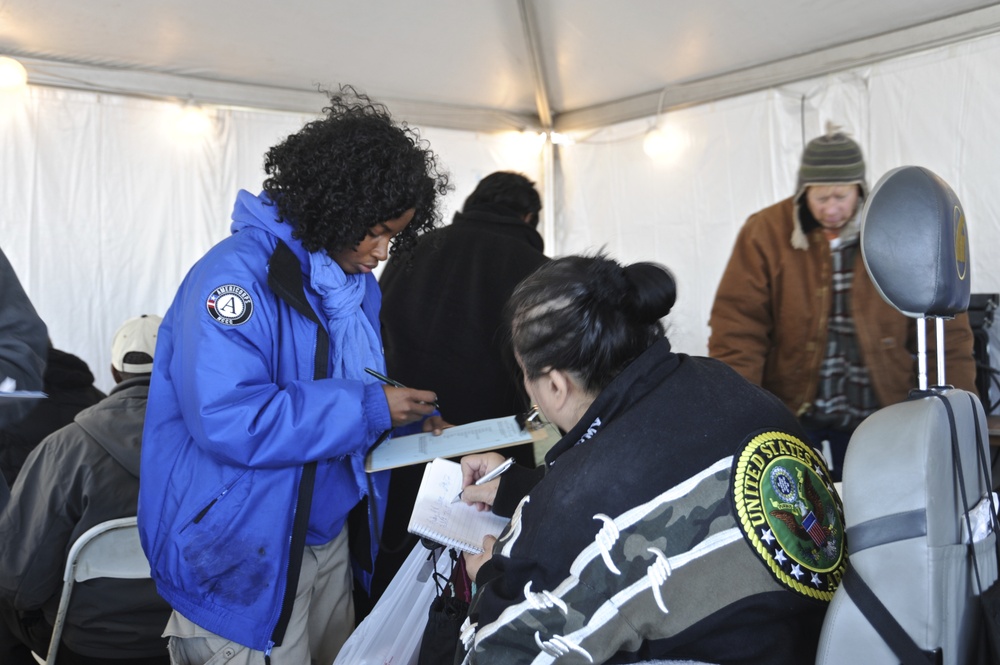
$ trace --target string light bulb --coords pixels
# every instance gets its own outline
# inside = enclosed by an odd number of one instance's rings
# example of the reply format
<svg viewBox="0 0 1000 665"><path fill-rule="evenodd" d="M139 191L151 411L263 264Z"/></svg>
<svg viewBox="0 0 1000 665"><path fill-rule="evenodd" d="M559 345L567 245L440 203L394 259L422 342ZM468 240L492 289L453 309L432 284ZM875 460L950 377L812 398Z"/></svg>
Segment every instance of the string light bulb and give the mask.
<svg viewBox="0 0 1000 665"><path fill-rule="evenodd" d="M499 145L501 156L501 161L509 168L517 170L525 170L527 165L537 161L546 142L547 136L544 132L527 131L513 131L502 133Z"/></svg>
<svg viewBox="0 0 1000 665"><path fill-rule="evenodd" d="M570 135L552 131L549 134L549 139L553 145L575 145L575 139Z"/></svg>
<svg viewBox="0 0 1000 665"><path fill-rule="evenodd" d="M643 141L644 152L652 159L665 163L674 163L678 161L690 142L688 137L681 129L669 124L659 127L654 127L647 132Z"/></svg>
<svg viewBox="0 0 1000 665"><path fill-rule="evenodd" d="M177 128L181 133L192 136L197 136L205 134L209 131L211 124L211 120L206 110L194 102L189 101L184 104L176 124Z"/></svg>
<svg viewBox="0 0 1000 665"><path fill-rule="evenodd" d="M0 90L14 90L22 88L27 85L27 72L24 66L18 61L13 58L5 56L0 56Z"/></svg>
<svg viewBox="0 0 1000 665"><path fill-rule="evenodd" d="M661 92L659 96L655 118L643 141L643 151L651 158L658 162L666 164L672 164L677 162L690 143L690 137L683 131L670 122L663 122L663 104L669 88L665 87Z"/></svg>

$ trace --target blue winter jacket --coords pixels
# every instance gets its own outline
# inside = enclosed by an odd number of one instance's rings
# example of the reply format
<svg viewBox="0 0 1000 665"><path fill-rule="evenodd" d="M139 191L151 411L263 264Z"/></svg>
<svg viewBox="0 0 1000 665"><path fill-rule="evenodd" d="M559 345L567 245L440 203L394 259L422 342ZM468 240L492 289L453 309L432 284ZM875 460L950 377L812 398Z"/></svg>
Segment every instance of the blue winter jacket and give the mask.
<svg viewBox="0 0 1000 665"><path fill-rule="evenodd" d="M207 630L257 650L268 651L281 637L275 634L285 597L296 513L301 478L306 464L317 462L305 543L324 544L339 534L351 509L373 489L374 501L368 503L368 524L373 534L372 502L382 524L389 474L364 474L364 454L392 422L383 390L377 382L329 378L331 366L315 368L320 327L269 287L269 262L282 240L300 264L302 275L292 275L326 330L318 296L309 285L309 255L266 199L241 190L233 212L232 235L212 248L188 273L160 327L143 437L138 515L142 543L160 594L179 613ZM377 332L381 297L375 278L368 273L362 309ZM354 560L356 572L372 569L378 538L371 537L367 560ZM318 357L333 356L325 347Z"/></svg>

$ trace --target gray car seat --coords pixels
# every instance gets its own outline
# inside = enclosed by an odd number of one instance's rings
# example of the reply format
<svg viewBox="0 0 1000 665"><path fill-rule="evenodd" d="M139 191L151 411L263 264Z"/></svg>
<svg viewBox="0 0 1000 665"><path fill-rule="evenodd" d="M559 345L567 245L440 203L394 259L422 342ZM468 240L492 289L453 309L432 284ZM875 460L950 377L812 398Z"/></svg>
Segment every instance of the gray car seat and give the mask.
<svg viewBox="0 0 1000 665"><path fill-rule="evenodd" d="M817 654L817 665L925 663L968 664L979 627L978 588L988 588L997 577L995 535L986 523L987 535L975 544L979 583L966 539L965 502L971 507L990 495L989 471L979 462L988 458L985 413L976 395L944 385L927 387L925 318L936 320L938 377L943 377L943 320L966 310L969 300L969 245L963 209L948 184L925 168L908 166L891 170L875 186L862 212L861 249L867 270L884 299L904 314L918 319L918 389L905 402L883 408L864 421L852 436L844 463L842 491L850 566L828 609ZM880 604L891 618L887 625L876 607Z"/></svg>

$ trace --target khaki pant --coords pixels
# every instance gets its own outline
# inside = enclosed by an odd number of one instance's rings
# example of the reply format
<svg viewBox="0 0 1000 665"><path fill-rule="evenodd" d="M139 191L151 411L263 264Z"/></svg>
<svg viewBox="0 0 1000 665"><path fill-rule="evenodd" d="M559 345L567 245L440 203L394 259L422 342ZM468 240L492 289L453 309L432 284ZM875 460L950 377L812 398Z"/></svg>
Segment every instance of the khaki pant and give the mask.
<svg viewBox="0 0 1000 665"><path fill-rule="evenodd" d="M346 526L335 539L325 545L305 547L300 576L290 621L281 645L272 649L271 662L277 665L331 665L354 628L354 611L352 593L352 577L348 548ZM264 653L218 636L198 626L174 610L163 635L168 637L172 665L259 665L264 663Z"/></svg>

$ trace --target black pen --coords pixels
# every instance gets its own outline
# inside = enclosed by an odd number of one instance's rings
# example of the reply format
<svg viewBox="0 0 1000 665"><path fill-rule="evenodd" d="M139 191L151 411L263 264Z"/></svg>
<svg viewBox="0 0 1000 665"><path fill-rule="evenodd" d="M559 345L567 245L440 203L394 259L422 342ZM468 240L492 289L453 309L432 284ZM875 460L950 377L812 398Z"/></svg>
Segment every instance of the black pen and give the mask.
<svg viewBox="0 0 1000 665"><path fill-rule="evenodd" d="M367 373L389 385L399 388L406 388L406 386L370 368L365 367ZM431 403L436 409L440 408L437 401L431 402Z"/></svg>

